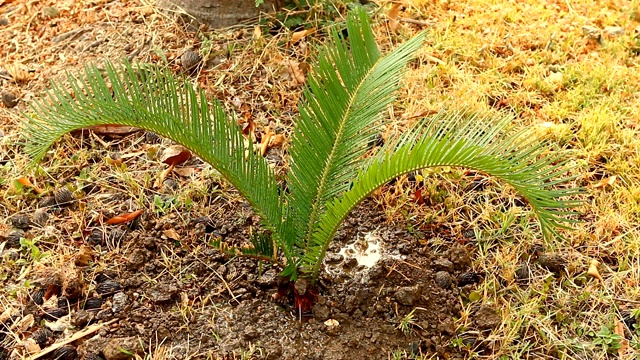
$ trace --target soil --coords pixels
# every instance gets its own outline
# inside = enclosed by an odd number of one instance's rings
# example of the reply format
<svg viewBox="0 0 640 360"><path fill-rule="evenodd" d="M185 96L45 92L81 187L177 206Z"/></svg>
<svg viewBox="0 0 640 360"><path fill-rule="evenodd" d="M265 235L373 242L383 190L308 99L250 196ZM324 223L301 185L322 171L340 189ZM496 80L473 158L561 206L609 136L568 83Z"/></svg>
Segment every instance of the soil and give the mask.
<svg viewBox="0 0 640 360"><path fill-rule="evenodd" d="M180 222L175 213L156 219L141 219L132 228L123 226L111 229L103 236L106 241L117 232L120 250L106 269L97 272L91 267L68 266L46 278L22 310L22 317L32 314L39 325L44 318L53 321L59 316L54 309L47 308L53 299L64 316L57 323L61 328L53 332L48 342L64 339L69 329L80 330L94 323L119 319L91 336L73 343L81 356L92 353L108 359L122 358L121 348L137 353L163 346L171 351L170 358L233 357L252 352L252 358L279 359L350 359L357 358L386 359L395 351L403 351L407 354L437 355L444 358L464 358L450 344L456 332L455 320L461 316L460 294L469 292L475 285L462 285L457 279L470 270L469 254L463 246L455 246L439 255L406 230L386 223L384 212L371 201L367 201L356 209L339 231L327 257L335 271L324 271L320 279L319 296L311 311L304 313L293 307L291 299L281 293L288 286L276 275L281 271L249 258L232 258L216 249L202 244L202 239L217 237L224 228L223 241L233 243L244 242L250 230L259 221L242 203L230 208L222 219L196 218L176 226ZM382 259L371 268L355 266L337 254L340 248L373 231L381 239ZM500 324L500 317L490 308L482 307L478 310L477 329L490 329ZM192 236L178 242L163 235L163 228L170 228ZM42 290L49 292L51 297L42 307L35 304L35 294ZM445 289L436 281L436 272L451 275L452 283ZM95 252L109 257L108 245L104 242L92 245ZM407 328L402 331L401 322L409 317ZM36 325L28 330L34 332L46 328ZM70 297L70 293L83 294L80 298ZM60 285L52 291L52 284Z"/></svg>

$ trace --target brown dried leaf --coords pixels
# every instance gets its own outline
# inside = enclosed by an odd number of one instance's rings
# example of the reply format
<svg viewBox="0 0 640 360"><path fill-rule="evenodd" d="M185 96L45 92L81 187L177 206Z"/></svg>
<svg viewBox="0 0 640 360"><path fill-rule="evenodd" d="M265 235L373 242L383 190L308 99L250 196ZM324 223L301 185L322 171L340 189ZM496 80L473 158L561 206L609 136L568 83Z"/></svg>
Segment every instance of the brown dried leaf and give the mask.
<svg viewBox="0 0 640 360"><path fill-rule="evenodd" d="M618 335L622 338L620 342L621 346L617 351L620 358L624 358L622 357L627 354L628 346L628 341L625 337L625 324L622 322L616 319L614 329L614 333Z"/></svg>
<svg viewBox="0 0 640 360"><path fill-rule="evenodd" d="M170 165L176 165L184 162L188 160L191 156L190 151L184 147L179 145L174 145L169 147L164 150L160 159L164 163Z"/></svg>
<svg viewBox="0 0 640 360"><path fill-rule="evenodd" d="M190 167L184 167L180 168L177 168L173 170L173 172L183 177L188 177L192 175L198 171L196 168Z"/></svg>
<svg viewBox="0 0 640 360"><path fill-rule="evenodd" d="M604 281L598 270L598 267L599 263L597 260L593 259L590 263L587 274L589 275L596 278L602 282Z"/></svg>
<svg viewBox="0 0 640 360"><path fill-rule="evenodd" d="M399 20L398 20L400 12L401 3L394 3L387 13L387 15L389 18L388 25L389 29L391 32L395 32L399 26Z"/></svg>
<svg viewBox="0 0 640 360"><path fill-rule="evenodd" d="M285 138L284 135L280 134L274 134L271 138L268 146L271 148L274 148L281 147L284 143Z"/></svg>
<svg viewBox="0 0 640 360"><path fill-rule="evenodd" d="M82 246L79 251L75 256L75 265L83 267L88 265L91 260L92 262L94 255L93 250L88 246Z"/></svg>
<svg viewBox="0 0 640 360"><path fill-rule="evenodd" d="M108 225L118 224L130 221L136 218L141 215L144 211L143 209L134 212L121 215L113 217L106 222Z"/></svg>
<svg viewBox="0 0 640 360"><path fill-rule="evenodd" d="M97 125L87 128L90 130L99 135L126 135L142 130L139 128L129 126L119 125Z"/></svg>
<svg viewBox="0 0 640 360"><path fill-rule="evenodd" d="M606 178L602 179L596 183L589 186L592 188L600 188L604 187L608 185L610 186L614 184L617 179L617 175L613 175L613 176Z"/></svg>
<svg viewBox="0 0 640 360"><path fill-rule="evenodd" d="M310 28L312 29L307 29L295 32L292 34L291 43L295 43L299 41L306 36L314 32L315 30L315 28Z"/></svg>
<svg viewBox="0 0 640 360"><path fill-rule="evenodd" d="M168 238L178 241L180 240L180 236L179 235L176 231L175 229L168 229L163 231L163 235L167 237Z"/></svg>
<svg viewBox="0 0 640 360"><path fill-rule="evenodd" d="M17 179L17 182L26 187L30 188L35 192L38 194L40 194L44 191L42 190L33 184L31 182L28 178L24 177L20 177L22 178Z"/></svg>

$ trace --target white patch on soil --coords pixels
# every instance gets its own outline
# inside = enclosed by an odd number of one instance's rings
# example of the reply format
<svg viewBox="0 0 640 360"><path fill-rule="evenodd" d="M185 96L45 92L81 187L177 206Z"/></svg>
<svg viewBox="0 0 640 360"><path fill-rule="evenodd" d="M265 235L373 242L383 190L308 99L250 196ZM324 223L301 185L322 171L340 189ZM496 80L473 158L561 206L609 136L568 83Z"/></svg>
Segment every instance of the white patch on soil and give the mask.
<svg viewBox="0 0 640 360"><path fill-rule="evenodd" d="M372 268L381 258L381 240L380 236L373 232L370 232L365 235L363 239L358 239L355 243L347 245L340 250L339 254L345 258L343 259L355 258L359 266L362 265L368 268Z"/></svg>

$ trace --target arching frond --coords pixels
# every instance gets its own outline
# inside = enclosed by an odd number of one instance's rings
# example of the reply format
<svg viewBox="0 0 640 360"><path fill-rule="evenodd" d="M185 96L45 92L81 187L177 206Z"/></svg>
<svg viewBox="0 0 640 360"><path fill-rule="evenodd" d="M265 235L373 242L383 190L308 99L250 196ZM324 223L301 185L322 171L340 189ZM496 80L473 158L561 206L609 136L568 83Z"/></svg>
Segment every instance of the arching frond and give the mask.
<svg viewBox="0 0 640 360"><path fill-rule="evenodd" d="M59 138L70 131L97 125L115 124L133 126L149 130L183 145L219 171L247 199L262 218L265 225L273 234L288 257L293 249L280 235L283 212L274 175L262 157L256 155L246 148L239 126L228 118L220 104L215 102L210 106L203 92L195 90L187 80L176 80L169 72L148 66L144 68L134 68L129 62L119 68L107 62L104 72L94 66L85 68L84 74L80 78L69 76L71 91L66 90L57 84L52 84L52 89L42 101L32 104L33 112L25 114L29 120L25 125L27 141L24 149L32 158L34 163L42 159L49 147Z"/></svg>
<svg viewBox="0 0 640 360"><path fill-rule="evenodd" d="M556 228L562 228L573 221L570 216L576 213L568 210L580 203L565 198L582 192L580 188L569 189L556 187L571 180L566 174L569 167L566 152L550 152L546 144L525 131L504 131L510 120L506 118L499 121L489 118L458 114L447 114L443 113L418 126L387 146L354 180L352 188L329 204L313 236L313 247L306 253L302 264L304 272L316 278L328 246L340 224L352 209L374 190L400 175L428 167L446 166L470 168L494 176L512 186L527 200L539 220L544 236L548 237L556 233Z"/></svg>
<svg viewBox="0 0 640 360"><path fill-rule="evenodd" d="M293 213L289 225L298 246L305 248L318 221L325 209L327 202L346 190L361 165L361 159L373 137L379 133L384 111L393 101L403 69L424 40L424 33L417 35L383 58L377 47L366 13L361 7L350 13L347 20L348 39L343 39L335 30L331 30L331 40L321 51L300 107L300 118L294 129L291 151L291 170L288 185L290 190L289 203Z"/></svg>

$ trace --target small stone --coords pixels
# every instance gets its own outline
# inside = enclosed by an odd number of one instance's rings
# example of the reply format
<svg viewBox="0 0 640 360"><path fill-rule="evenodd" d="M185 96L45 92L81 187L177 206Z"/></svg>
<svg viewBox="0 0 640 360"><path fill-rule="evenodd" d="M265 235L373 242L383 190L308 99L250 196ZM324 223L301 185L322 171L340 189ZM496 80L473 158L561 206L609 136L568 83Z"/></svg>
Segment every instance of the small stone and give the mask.
<svg viewBox="0 0 640 360"><path fill-rule="evenodd" d="M263 275L259 277L257 281L258 285L263 286L272 286L276 284L277 282L278 274L276 270L275 269L271 269L261 274Z"/></svg>
<svg viewBox="0 0 640 360"><path fill-rule="evenodd" d="M11 224L16 228L23 230L27 230L31 227L31 222L27 216L22 214L15 214L11 219Z"/></svg>
<svg viewBox="0 0 640 360"><path fill-rule="evenodd" d="M329 318L331 314L331 310L330 309L327 305L315 304L312 309L313 313L315 319L319 321L323 321Z"/></svg>
<svg viewBox="0 0 640 360"><path fill-rule="evenodd" d="M522 281L527 281L531 279L531 270L529 264L524 262L520 264L519 265L515 272L515 276L517 280Z"/></svg>
<svg viewBox="0 0 640 360"><path fill-rule="evenodd" d="M260 333L257 328L252 325L247 325L249 326L246 326L242 335L245 340L251 340L255 339L259 337Z"/></svg>
<svg viewBox="0 0 640 360"><path fill-rule="evenodd" d="M46 210L41 208L42 209L37 209L33 214L32 219L32 223L38 226L43 227L45 226L49 218L49 216Z"/></svg>
<svg viewBox="0 0 640 360"><path fill-rule="evenodd" d="M5 26L10 24L10 21L6 18L0 18L0 26Z"/></svg>
<svg viewBox="0 0 640 360"><path fill-rule="evenodd" d="M196 52L191 49L185 51L181 57L181 62L184 72L191 72L197 68L202 60L201 56Z"/></svg>
<svg viewBox="0 0 640 360"><path fill-rule="evenodd" d="M114 293L112 304L112 310L114 314L116 314L126 309L129 305L130 301L128 296L123 292L119 292L115 294Z"/></svg>
<svg viewBox="0 0 640 360"><path fill-rule="evenodd" d="M445 258L441 257L432 261L432 266L434 270L439 271L445 271L449 272L453 271L454 267L454 264L449 260Z"/></svg>
<svg viewBox="0 0 640 360"><path fill-rule="evenodd" d="M449 260L453 263L455 268L459 270L463 270L471 265L471 258L466 248L459 246L451 248L448 252L448 256Z"/></svg>
<svg viewBox="0 0 640 360"><path fill-rule="evenodd" d="M78 310L73 313L71 319L71 324L77 327L81 328L87 325L92 321L95 319L95 312L92 312L84 310Z"/></svg>
<svg viewBox="0 0 640 360"><path fill-rule="evenodd" d="M44 196L46 197L41 198L38 203L38 208L43 208L55 206L56 204L55 198L52 196Z"/></svg>
<svg viewBox="0 0 640 360"><path fill-rule="evenodd" d="M144 354L144 350L141 345L141 343L137 337L129 337L125 338L112 338L104 347L102 351L103 356L107 360L130 360L131 358L130 354L136 354L140 355Z"/></svg>
<svg viewBox="0 0 640 360"><path fill-rule="evenodd" d="M294 283L294 288L298 295L305 295L310 285L309 281L305 278L300 278Z"/></svg>
<svg viewBox="0 0 640 360"><path fill-rule="evenodd" d="M546 269L554 273L558 274L564 271L566 267L567 262L565 258L558 254L544 254L539 257L538 261L541 266Z"/></svg>
<svg viewBox="0 0 640 360"><path fill-rule="evenodd" d="M394 295L396 300L402 305L409 306L413 305L419 299L420 295L420 291L418 286L414 286L410 287L402 287L396 291Z"/></svg>
<svg viewBox="0 0 640 360"><path fill-rule="evenodd" d="M143 267L146 262L146 253L143 249L137 248L130 254L127 260L128 262L127 267L131 270L137 270Z"/></svg>
<svg viewBox="0 0 640 360"><path fill-rule="evenodd" d="M12 92L6 91L2 93L2 101L3 103L6 108L12 108L18 105L19 100Z"/></svg>
<svg viewBox="0 0 640 360"><path fill-rule="evenodd" d="M495 308L489 305L482 305L475 314L474 318L476 325L479 329L484 330L492 329L497 328L501 324L502 320L501 316L498 313Z"/></svg>
<svg viewBox="0 0 640 360"><path fill-rule="evenodd" d="M54 198L56 202L57 205L66 205L74 201L75 199L74 195L73 194L69 189L65 187L62 187L54 191Z"/></svg>
<svg viewBox="0 0 640 360"><path fill-rule="evenodd" d="M328 253L325 258L325 261L330 264L333 264L341 262L344 258L343 255L335 253Z"/></svg>
<svg viewBox="0 0 640 360"><path fill-rule="evenodd" d="M616 37L624 34L624 28L619 26L608 26L603 29L603 33L612 37Z"/></svg>
<svg viewBox="0 0 640 360"><path fill-rule="evenodd" d="M50 6L45 6L42 11L44 16L50 18L54 18L59 16L60 12L57 8Z"/></svg>
<svg viewBox="0 0 640 360"><path fill-rule="evenodd" d="M436 282L437 282L439 286L445 289L449 289L451 287L452 283L452 278L450 274L448 272L444 271L438 271L435 275Z"/></svg>
<svg viewBox="0 0 640 360"><path fill-rule="evenodd" d="M173 285L158 285L149 291L147 295L152 302L156 304L165 303L170 301L178 292L178 288Z"/></svg>
<svg viewBox="0 0 640 360"><path fill-rule="evenodd" d="M24 238L26 233L22 230L17 229L19 230L14 230L9 233L6 237L7 242L7 246L10 248L19 248L21 247L20 243L20 239Z"/></svg>

